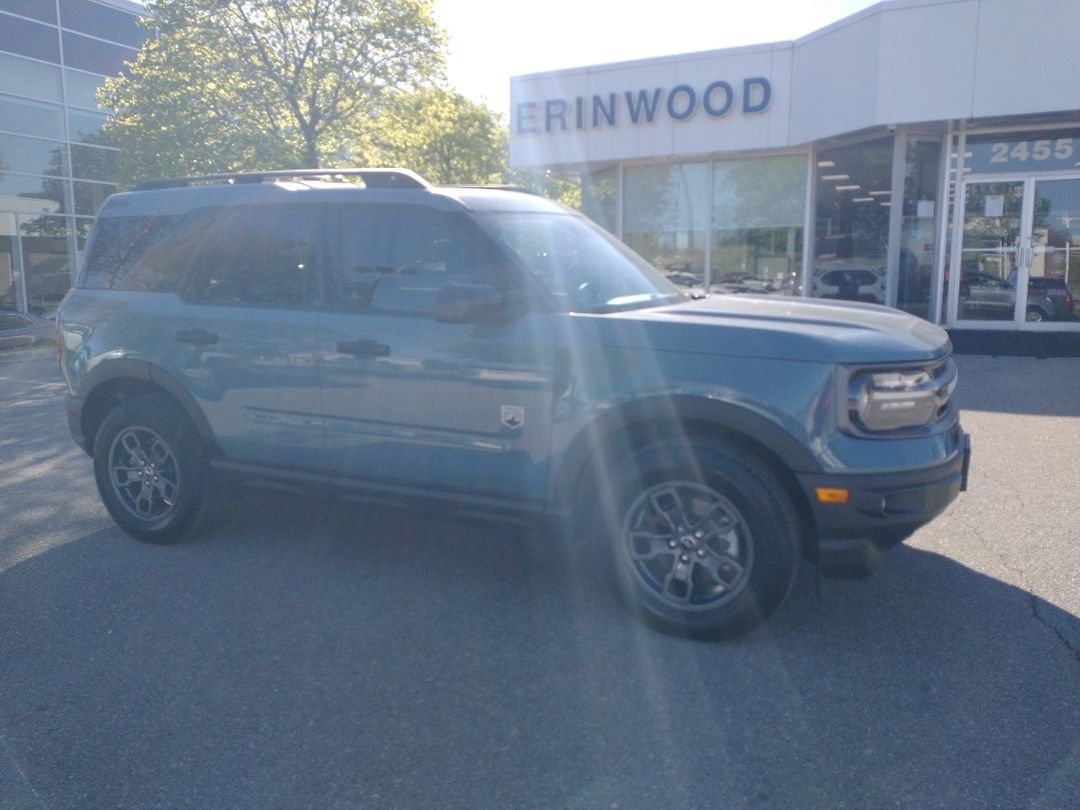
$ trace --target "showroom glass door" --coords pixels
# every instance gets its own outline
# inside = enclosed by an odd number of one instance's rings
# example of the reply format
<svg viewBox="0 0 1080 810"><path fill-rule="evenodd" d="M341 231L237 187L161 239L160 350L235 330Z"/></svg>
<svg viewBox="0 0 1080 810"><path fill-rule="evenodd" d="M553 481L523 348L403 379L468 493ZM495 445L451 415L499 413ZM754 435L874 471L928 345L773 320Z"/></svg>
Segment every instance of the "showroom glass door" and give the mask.
<svg viewBox="0 0 1080 810"><path fill-rule="evenodd" d="M959 282L956 292L945 289L950 301L951 323L960 326L1009 326L1022 329L1080 329L1077 306L1080 296L1080 176L1074 175L981 179L972 179L964 182Z"/></svg>
<svg viewBox="0 0 1080 810"><path fill-rule="evenodd" d="M1054 329L1080 329L1080 210L1080 175L1034 179L1031 210L1030 259L1028 266L1027 295L1024 317L1026 326L1034 329L1043 328L1037 324L1051 324Z"/></svg>
<svg viewBox="0 0 1080 810"><path fill-rule="evenodd" d="M951 285L952 276L959 275L957 290L947 290L954 322L1000 322L1016 323L1023 306L1021 277L1028 244L1024 237L1026 189L1027 183L1023 178L1007 179L995 178L991 180L967 180L963 188L962 236L959 273L951 272L945 283Z"/></svg>

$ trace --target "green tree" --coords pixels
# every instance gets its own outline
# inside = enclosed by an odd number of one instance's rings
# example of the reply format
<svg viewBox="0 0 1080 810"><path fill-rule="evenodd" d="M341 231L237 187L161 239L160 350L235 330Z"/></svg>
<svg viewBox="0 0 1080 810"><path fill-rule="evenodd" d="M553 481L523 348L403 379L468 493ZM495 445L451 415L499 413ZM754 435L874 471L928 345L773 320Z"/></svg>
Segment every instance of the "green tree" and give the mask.
<svg viewBox="0 0 1080 810"><path fill-rule="evenodd" d="M507 133L497 116L484 105L476 103L453 91L440 88L431 88L420 91L398 94L384 116L380 118L373 156L377 162L410 168L434 183L503 183L507 172Z"/></svg>
<svg viewBox="0 0 1080 810"><path fill-rule="evenodd" d="M443 35L432 17L430 0L151 0L145 25L160 32L146 42L127 75L108 80L98 99L113 115L107 134L123 149L122 180L206 172L336 164L372 149L379 119L402 92L430 86L441 76Z"/></svg>

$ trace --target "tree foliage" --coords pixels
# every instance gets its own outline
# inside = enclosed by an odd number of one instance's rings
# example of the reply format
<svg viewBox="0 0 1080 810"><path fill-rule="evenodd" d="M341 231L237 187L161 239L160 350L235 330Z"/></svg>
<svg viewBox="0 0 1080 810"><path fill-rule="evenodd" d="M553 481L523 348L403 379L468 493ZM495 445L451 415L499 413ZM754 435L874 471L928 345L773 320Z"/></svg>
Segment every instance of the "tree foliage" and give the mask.
<svg viewBox="0 0 1080 810"><path fill-rule="evenodd" d="M98 100L112 115L102 135L103 142L120 147L119 181L123 184L163 177L292 167L399 166L410 168L435 183L502 183L523 186L579 207L581 195L575 183L508 169L508 130L499 115L444 86L442 74L444 39L431 14L431 0L149 0L144 25L158 34L149 38L127 74L107 81Z"/></svg>
<svg viewBox="0 0 1080 810"><path fill-rule="evenodd" d="M507 132L496 116L484 105L475 103L455 92L438 87L415 92L398 94L386 115L380 119L372 156L378 162L409 167L433 183L503 183L507 169Z"/></svg>
<svg viewBox="0 0 1080 810"><path fill-rule="evenodd" d="M441 76L443 36L433 19L429 0L151 0L146 26L161 32L147 41L128 74L107 82L99 100L113 115L109 135L124 151L124 179L268 167L333 165L371 139L376 121L400 93L429 86Z"/></svg>

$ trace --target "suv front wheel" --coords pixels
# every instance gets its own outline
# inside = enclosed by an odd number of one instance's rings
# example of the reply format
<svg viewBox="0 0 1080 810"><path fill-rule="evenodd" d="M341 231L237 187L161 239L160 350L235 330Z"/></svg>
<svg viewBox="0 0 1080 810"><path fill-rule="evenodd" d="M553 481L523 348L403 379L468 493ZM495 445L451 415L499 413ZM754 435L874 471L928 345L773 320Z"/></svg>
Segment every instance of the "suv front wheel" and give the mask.
<svg viewBox="0 0 1080 810"><path fill-rule="evenodd" d="M97 433L94 444L93 463L96 483L104 505L118 525L134 538L151 543L169 543L180 539L192 530L202 510L208 480L206 455L186 415L172 400L162 395L145 395L122 402L108 414Z"/></svg>
<svg viewBox="0 0 1080 810"><path fill-rule="evenodd" d="M666 630L698 636L732 637L749 631L777 610L793 586L800 555L800 522L783 488L767 468L737 448L716 442L687 445L652 445L635 453L628 464L617 465L610 498L601 498L597 511L598 529L606 536L621 590L629 603Z"/></svg>

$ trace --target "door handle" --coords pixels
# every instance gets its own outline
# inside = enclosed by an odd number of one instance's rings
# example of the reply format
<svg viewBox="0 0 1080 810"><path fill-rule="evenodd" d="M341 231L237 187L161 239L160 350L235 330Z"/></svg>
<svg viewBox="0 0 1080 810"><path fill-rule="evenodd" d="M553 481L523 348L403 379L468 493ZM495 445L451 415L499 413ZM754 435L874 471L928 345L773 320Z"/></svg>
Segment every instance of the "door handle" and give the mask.
<svg viewBox="0 0 1080 810"><path fill-rule="evenodd" d="M197 346L213 345L218 342L218 335L207 331L203 329L197 329L193 330L179 330L175 332L175 339L177 342L186 343Z"/></svg>
<svg viewBox="0 0 1080 810"><path fill-rule="evenodd" d="M378 357L390 355L390 346L368 339L363 339L352 341L338 341L336 350L340 353L359 355L369 355Z"/></svg>

